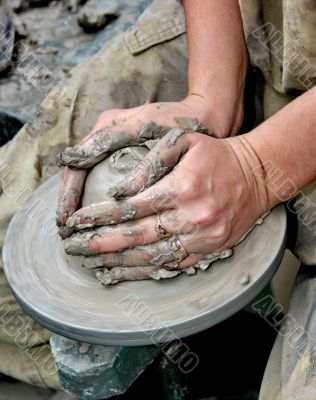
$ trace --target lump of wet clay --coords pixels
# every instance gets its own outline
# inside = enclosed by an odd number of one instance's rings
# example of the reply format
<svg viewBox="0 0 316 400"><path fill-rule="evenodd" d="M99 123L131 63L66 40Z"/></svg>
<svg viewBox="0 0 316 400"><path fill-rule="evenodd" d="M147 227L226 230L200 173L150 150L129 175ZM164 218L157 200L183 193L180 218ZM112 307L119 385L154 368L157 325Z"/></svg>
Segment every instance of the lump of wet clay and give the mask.
<svg viewBox="0 0 316 400"><path fill-rule="evenodd" d="M115 152L103 161L98 164L90 171L85 184L85 189L82 201L82 206L86 206L104 201L107 196L107 190L114 185L122 180L125 176L128 173L134 169L149 151L148 147L144 146L129 146L121 149Z"/></svg>
<svg viewBox="0 0 316 400"><path fill-rule="evenodd" d="M85 184L85 189L82 200L82 206L86 206L104 201L107 196L107 190L115 184L121 181L127 173L134 169L148 152L149 148L145 146L132 146L121 149L115 152L103 161L98 164L90 171ZM149 279L159 280L172 278L182 273L189 275L194 275L197 269L206 270L214 261L228 257L232 255L232 250L228 249L220 253L212 254L196 264L195 266L180 270L175 269L171 270L167 270L161 266L135 267L114 267L112 268L100 267L96 269L96 276L100 283L106 286L112 285L118 282ZM89 269L89 258L86 258L82 265ZM93 263L93 268L98 264Z"/></svg>

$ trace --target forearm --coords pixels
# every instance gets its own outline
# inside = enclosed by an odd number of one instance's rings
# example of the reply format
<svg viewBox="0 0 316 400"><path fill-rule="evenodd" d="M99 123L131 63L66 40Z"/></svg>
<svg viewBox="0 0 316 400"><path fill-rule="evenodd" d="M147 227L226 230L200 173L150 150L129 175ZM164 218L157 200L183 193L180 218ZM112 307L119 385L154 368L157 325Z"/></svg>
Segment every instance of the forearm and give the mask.
<svg viewBox="0 0 316 400"><path fill-rule="evenodd" d="M188 40L189 62L188 80L189 88L189 95L196 95L208 100L211 112L210 117L212 117L212 110L216 109L227 122L224 128L229 135L233 130L236 134L242 121L243 107L243 98L248 61L247 53L238 1L234 0L223 0L219 1L209 0L184 0Z"/></svg>
<svg viewBox="0 0 316 400"><path fill-rule="evenodd" d="M254 175L265 184L267 206L271 207L290 198L305 186L316 179L316 127L316 87L292 102L272 117L267 120L251 132L238 138L243 143L241 147L244 159L250 164ZM237 138L233 138L229 141L234 144Z"/></svg>

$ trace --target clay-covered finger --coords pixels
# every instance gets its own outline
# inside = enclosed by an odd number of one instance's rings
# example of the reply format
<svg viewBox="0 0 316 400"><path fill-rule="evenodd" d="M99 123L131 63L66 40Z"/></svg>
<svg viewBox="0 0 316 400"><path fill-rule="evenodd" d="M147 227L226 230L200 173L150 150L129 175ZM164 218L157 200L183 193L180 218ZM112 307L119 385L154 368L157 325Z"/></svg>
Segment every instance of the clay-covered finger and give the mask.
<svg viewBox="0 0 316 400"><path fill-rule="evenodd" d="M118 267L110 269L106 268L98 269L96 272L96 276L99 282L103 285L107 286L115 284L124 281L135 281L152 279L156 280L172 278L180 274L183 271L170 271L165 269L161 267L151 266L147 266L143 267Z"/></svg>
<svg viewBox="0 0 316 400"><path fill-rule="evenodd" d="M76 229L74 230L79 230L96 227L97 226L109 225L113 225L122 222L134 219L136 214L136 210L133 204L129 201L125 201L119 202L111 200L108 200L102 203L94 204L82 208L73 214L67 221L67 227Z"/></svg>
<svg viewBox="0 0 316 400"><path fill-rule="evenodd" d="M170 174L154 185L133 197L123 200L109 199L103 202L84 207L74 213L67 221L67 227L79 230L98 226L118 224L124 222L134 220L152 215L165 210L172 209L175 205L175 199L176 193L172 174Z"/></svg>
<svg viewBox="0 0 316 400"><path fill-rule="evenodd" d="M101 253L117 252L132 247L154 243L166 237L176 234L194 234L197 230L194 225L190 220L185 218L186 217L185 213L175 210L171 210L164 213L147 217L137 220L116 225L112 227L108 226L107 232L103 236L95 235L87 244L82 242L81 246L87 246ZM162 233L162 228L164 232Z"/></svg>
<svg viewBox="0 0 316 400"><path fill-rule="evenodd" d="M129 196L133 195L151 186L171 171L188 149L190 144L188 139L188 135L183 135L186 131L181 128L174 128L169 131L153 148L139 164L136 168L132 171L120 182L113 187L109 188L107 192L109 196L117 198Z"/></svg>
<svg viewBox="0 0 316 400"><path fill-rule="evenodd" d="M84 185L87 174L86 170L75 170L67 167L64 169L62 181L59 193L58 205L56 215L56 222L60 229L60 233L62 237L68 236L71 232L67 226L66 228L66 222L69 216L70 216L80 207L81 199L82 194L84 189Z"/></svg>
<svg viewBox="0 0 316 400"><path fill-rule="evenodd" d="M98 251L92 248L90 248L89 243L92 238L99 236L101 237L107 235L111 231L110 227L104 226L105 227L100 227L93 230L85 230L74 234L67 238L63 242L65 251L67 254L76 256L80 255L87 256L98 254Z"/></svg>
<svg viewBox="0 0 316 400"><path fill-rule="evenodd" d="M96 230L94 235L92 237L86 232L82 232L74 233L71 237L67 239L67 247L71 247L72 251L78 253L90 250L95 253L115 252L127 248L154 242L160 240L155 228L156 227L152 217L148 217L140 220L121 224L113 226L109 226Z"/></svg>
<svg viewBox="0 0 316 400"><path fill-rule="evenodd" d="M85 257L82 263L82 266L88 269L102 268L105 267L112 269L119 266L123 266L127 268L132 269L133 267L120 264L121 260L121 256L117 253L111 255L107 257L103 255L89 256ZM193 266L198 262L206 256L196 254L192 254L194 255L189 255L182 261L170 264L170 262L166 264L166 268L169 270L181 269L185 269L191 266ZM151 268L162 268L158 265L156 266L151 266Z"/></svg>
<svg viewBox="0 0 316 400"><path fill-rule="evenodd" d="M193 233L194 225L186 217L185 213L175 210L171 210L164 213L143 218L133 221L105 227L100 235L100 229L92 238L84 232L74 233L67 241L67 246L71 246L72 250L78 253L84 249L87 251L89 249L94 252L103 253L115 252L123 250L127 248L153 243L162 239L162 229L164 230L163 237L167 237L173 234L187 233L188 234Z"/></svg>
<svg viewBox="0 0 316 400"><path fill-rule="evenodd" d="M205 257L204 255L200 254L190 254L190 255L179 263L178 268L179 269L185 269L192 266L196 265L199 261Z"/></svg>
<svg viewBox="0 0 316 400"><path fill-rule="evenodd" d="M72 254L82 254L82 252L103 253L110 253L120 251L132 247L153 243L159 241L163 238L176 234L189 234L194 235L197 231L195 224L191 222L189 217L185 212L176 210L170 210L159 215L154 215L136 220L111 226L104 226L100 229L98 228L93 231L80 231L72 235L65 243L67 248L71 248ZM164 232L162 237L162 228Z"/></svg>
<svg viewBox="0 0 316 400"><path fill-rule="evenodd" d="M92 258L88 258L85 265L87 268L91 268L103 266L110 267L125 266L123 267L144 266L152 265L159 266L163 266L169 269L173 269L177 267L179 263L189 255L182 246L177 235L175 235L163 240L152 244L141 246L137 246L133 248L114 253L105 253ZM93 255L92 251L89 255ZM84 255L87 255L86 250ZM89 262L93 264L88 265Z"/></svg>
<svg viewBox="0 0 316 400"><path fill-rule="evenodd" d="M132 133L115 130L110 126L96 131L84 139L78 144L72 147L68 147L56 157L60 166L70 166L74 168L91 168L105 158L110 153L124 147L141 144L150 139L155 139L160 138L166 134L167 129L158 125L151 121L142 126L140 130Z"/></svg>

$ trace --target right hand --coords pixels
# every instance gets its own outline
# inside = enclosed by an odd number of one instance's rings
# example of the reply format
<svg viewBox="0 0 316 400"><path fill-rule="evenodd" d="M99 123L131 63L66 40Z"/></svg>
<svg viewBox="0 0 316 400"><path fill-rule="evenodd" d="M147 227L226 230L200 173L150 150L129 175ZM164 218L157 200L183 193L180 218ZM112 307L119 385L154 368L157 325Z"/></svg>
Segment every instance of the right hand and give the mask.
<svg viewBox="0 0 316 400"><path fill-rule="evenodd" d="M236 133L237 126L241 125L234 125L234 132L227 132L227 126L233 126L231 122L223 119L223 112L217 113L211 109L207 100L197 95L191 95L180 102L153 103L130 109L120 110L109 110L101 114L91 131L78 145L67 149L59 155L59 164L65 167L59 198L57 213L57 224L59 228L59 232L62 237L68 237L72 232L65 226L67 220L80 206L85 181L89 168L93 167L110 153L123 147L141 144L150 139L157 139L163 136L170 128L180 127L201 132L216 137L230 136ZM142 135L142 130L146 124L148 128L151 121L153 129L147 129L146 135Z"/></svg>

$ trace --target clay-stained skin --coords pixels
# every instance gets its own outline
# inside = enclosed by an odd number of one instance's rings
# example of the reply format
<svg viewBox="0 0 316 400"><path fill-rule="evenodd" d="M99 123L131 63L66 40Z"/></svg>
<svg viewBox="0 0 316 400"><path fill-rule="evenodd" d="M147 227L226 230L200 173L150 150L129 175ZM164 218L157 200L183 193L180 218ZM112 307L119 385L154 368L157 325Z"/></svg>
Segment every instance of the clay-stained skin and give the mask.
<svg viewBox="0 0 316 400"><path fill-rule="evenodd" d="M148 187L153 185L157 181L167 174L171 169L167 167L162 164L162 163L158 158L153 160L145 158L133 173L129 174L127 179L113 187L109 188L107 191L107 196L112 197L119 198L127 196L130 194L129 188L133 188L136 184L140 192Z"/></svg>
<svg viewBox="0 0 316 400"><path fill-rule="evenodd" d="M113 132L109 126L92 134L77 145L73 147L68 147L61 153L57 157L60 166L68 165L77 168L88 168L93 166L104 158L111 152L130 145L136 145L141 144L148 140L153 140L162 138L171 129L157 125L154 121L149 121L143 125L143 127L139 131L134 134L123 132ZM174 129L185 129L197 132L204 133L208 132L207 128L203 127L196 119L186 118L179 118L178 122L180 127Z"/></svg>
<svg viewBox="0 0 316 400"><path fill-rule="evenodd" d="M162 268L150 266L148 267L126 267L128 268L120 267L114 268L110 270L106 268L102 270L96 270L96 276L100 283L105 286L109 286L123 281L130 281L141 280L154 279L156 280L172 278L180 274L183 271L168 271Z"/></svg>
<svg viewBox="0 0 316 400"><path fill-rule="evenodd" d="M176 118L176 122L180 125L178 126L181 127L185 129L197 132L208 134L208 128L204 127L196 118L182 117L178 118Z"/></svg>
<svg viewBox="0 0 316 400"><path fill-rule="evenodd" d="M180 136L182 136L185 132L185 130L180 128L175 128L171 130L170 130L168 134L168 139L167 137L166 143L168 143L170 147L171 146L175 145Z"/></svg>
<svg viewBox="0 0 316 400"><path fill-rule="evenodd" d="M170 172L179 161L179 160L188 149L189 144L184 135L187 132L181 128L174 128L169 131L152 149L132 172L131 172L120 182L107 191L108 196L118 198L129 196L138 193L151 186Z"/></svg>
<svg viewBox="0 0 316 400"><path fill-rule="evenodd" d="M152 143L153 147L150 153L133 173L127 175L127 177L124 181L109 189L107 195L110 197L118 198L131 195L141 191L151 186L161 178L169 173L184 153L186 151L187 143L179 140L185 132L185 128L190 128L194 131L199 131L205 133L208 131L195 119L183 118L178 121L183 127L170 130L158 125L151 121L145 124L135 136L125 134L117 132L114 134L108 129L104 129L91 135L76 146L68 148L57 156L59 165L69 165L76 168L87 168L95 165L110 153L117 149L133 144L147 144ZM76 224L76 229L81 229L104 223L115 223L115 219L111 219L109 215L105 215L104 221L99 217L88 215L86 219L82 218L71 218L68 223L68 228L64 227L65 222L59 224L63 226L60 230L61 237L68 237L73 231ZM59 198L59 208L64 211L59 212L58 217L64 221L67 215L72 215L76 210L71 207L67 209L67 198L77 197L70 192L79 192L83 190L78 182L78 189L71 182L73 179L69 172L63 182L62 189L64 196ZM124 220L129 219L134 210L129 210ZM161 141L161 137L165 137L166 141ZM171 151L175 147L177 151ZM121 214L124 216L124 209Z"/></svg>
<svg viewBox="0 0 316 400"><path fill-rule="evenodd" d="M201 252L191 249L186 251L181 244L177 235L173 235L164 240L149 244L136 246L117 252L104 247L96 236L103 237L112 233L114 228L107 226L101 228L80 232L65 241L65 249L68 254L85 256L83 267L90 269L98 269L98 279L105 285L113 284L124 280L157 279L169 278L177 275L183 271L189 274L194 274L197 269L206 270L213 261L232 256L233 249L224 250L220 253L211 254L199 261L195 259L195 266L186 267L192 263L189 252L196 254ZM193 131L188 132L182 128L175 128L170 130L157 143L145 157L123 181L110 190L115 197L129 195L140 192L146 187L152 186L155 182L172 170L189 147ZM80 210L70 217L67 222L67 228L79 230L101 225L114 225L144 216L144 203L136 202L132 199L120 200L109 199L102 203L91 205ZM155 124L149 123L140 133L146 140L154 137L152 131L157 128ZM133 223L131 223L125 233L128 237L138 236L142 234L141 229L133 229ZM190 124L195 130L198 126L198 122L193 120ZM94 143L103 142L99 137L94 136ZM149 195L151 203L153 199Z"/></svg>
<svg viewBox="0 0 316 400"><path fill-rule="evenodd" d="M96 276L100 283L105 286L109 286L123 281L130 281L152 279L156 279L156 280L175 277L181 273L181 271L168 271L158 267L148 266L143 267L120 267L114 268L110 270L106 268L102 270L96 270Z"/></svg>
<svg viewBox="0 0 316 400"><path fill-rule="evenodd" d="M105 202L85 207L75 213L68 219L66 224L68 228L73 228L76 230L86 229L94 226L111 225L116 224L120 222L131 220L133 219L136 213L136 209L134 207L130 202L126 201L118 202L111 200L104 201Z"/></svg>
<svg viewBox="0 0 316 400"><path fill-rule="evenodd" d="M178 241L178 237L174 235L165 240L159 241L153 244L139 246L118 252L101 254L89 261L91 269L91 263L96 262L95 267L104 266L110 267L123 266L132 267L136 265L141 266L155 265L156 266L163 266L168 269L174 269L178 267L179 262L185 259L188 255L188 253L177 245ZM67 244L66 251L68 254L81 255L95 254L99 252L98 249L90 249L89 242L95 235L91 234L94 232L100 235L100 231L94 230L87 234L81 233L72 240L72 238L67 239Z"/></svg>
<svg viewBox="0 0 316 400"><path fill-rule="evenodd" d="M105 268L96 269L96 276L100 283L105 286L113 285L120 282L127 281L154 279L154 280L169 279L184 273L188 275L195 275L198 269L204 270L210 267L211 264L217 260L229 257L233 254L233 250L225 250L224 252L209 255L192 267L181 269L177 269L169 270L164 267L156 266L123 267ZM86 257L82 265L87 268L95 268L98 263L98 267L100 267L102 263L101 257ZM243 285L249 284L250 279L246 282L242 282ZM93 260L97 258L99 261Z"/></svg>
<svg viewBox="0 0 316 400"><path fill-rule="evenodd" d="M114 151L127 146L143 144L146 140L150 140L160 138L165 135L168 130L155 124L152 120L143 126L136 134L130 134L122 132L113 132L110 127L102 129L94 133L77 145L73 147L68 147L56 157L60 166L65 166L67 165L76 168L88 168L92 167L105 158L110 153Z"/></svg>
<svg viewBox="0 0 316 400"><path fill-rule="evenodd" d="M61 189L59 194L59 198L56 221L59 231L60 236L64 238L68 236L73 233L73 229L66 226L66 222L69 216L70 216L77 210L79 206L81 201L81 197L84 189L84 185L87 174L85 170L70 171L69 168L65 168L63 176L63 180L64 184L61 185Z"/></svg>
<svg viewBox="0 0 316 400"><path fill-rule="evenodd" d="M103 236L110 232L110 228L105 226L106 227L101 227L94 230L89 230L74 234L71 237L64 240L64 247L67 254L76 256L79 255L83 255L87 256L91 255L98 254L98 251L90 248L89 243L92 238L96 236Z"/></svg>
<svg viewBox="0 0 316 400"><path fill-rule="evenodd" d="M194 275L198 269L199 270L206 271L215 261L233 256L233 249L226 249L221 252L210 254L206 256L194 265L187 268L180 268L178 262L174 263L170 262L162 265L145 266L132 267L124 266L124 260L128 257L128 253L121 252L117 253L97 255L92 257L85 257L82 265L86 268L93 269L99 268L96 272L96 277L102 285L109 286L124 281L136 280L153 279L158 280L172 278L184 272L189 275ZM239 284L244 285L248 285L251 281L251 277L248 273L240 276ZM269 214L267 213L261 219L260 217L254 226L242 237L243 241L246 237L256 225L263 223L263 219Z"/></svg>
<svg viewBox="0 0 316 400"><path fill-rule="evenodd" d="M165 240L162 240L153 244L139 246L118 252L101 254L93 259L97 263L94 267L103 266L113 267L116 266L133 266L137 265L142 266L154 265L159 266L164 265L166 268L173 269L177 267L179 262L186 258L189 255L182 248L178 246L178 236L174 235ZM99 249L95 246L91 246L91 240L96 236L103 236L111 232L111 227L102 227L94 230L80 232L71 236L70 238L65 239L64 245L66 253L72 255L94 255L100 253Z"/></svg>

